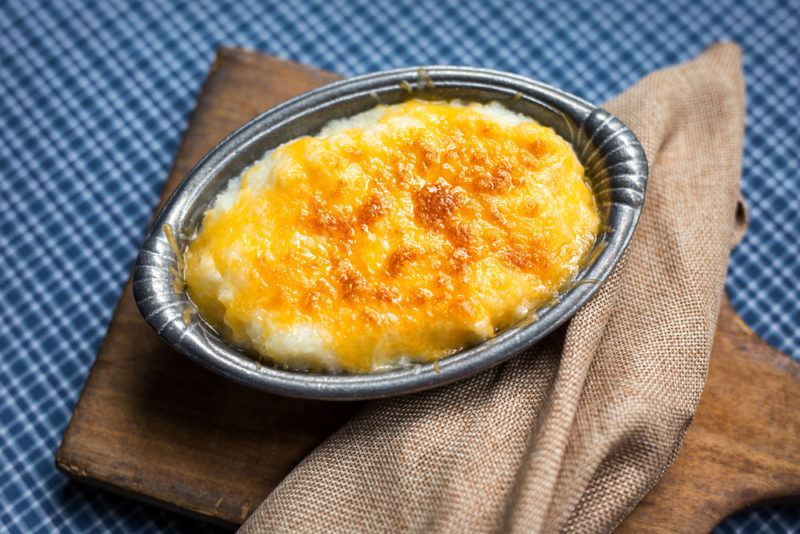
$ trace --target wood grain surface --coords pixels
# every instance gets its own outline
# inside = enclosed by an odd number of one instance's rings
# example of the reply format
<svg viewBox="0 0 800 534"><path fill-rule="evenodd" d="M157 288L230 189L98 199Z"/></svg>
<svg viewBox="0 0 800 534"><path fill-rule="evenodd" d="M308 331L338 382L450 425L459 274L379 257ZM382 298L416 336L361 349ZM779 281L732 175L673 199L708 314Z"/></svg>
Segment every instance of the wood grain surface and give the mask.
<svg viewBox="0 0 800 534"><path fill-rule="evenodd" d="M128 282L55 459L58 468L75 478L178 511L228 525L238 525L303 457L351 416L359 404L304 401L260 393L226 381L172 351L146 325L138 312ZM765 499L800 496L800 365L775 350L747 329L725 300L723 304L706 387L697 414L676 462L621 526L622 532L706 532L730 513ZM204 86L165 189L162 202L189 170L216 142L255 115L292 96L336 79L336 75L244 50L222 48Z"/></svg>

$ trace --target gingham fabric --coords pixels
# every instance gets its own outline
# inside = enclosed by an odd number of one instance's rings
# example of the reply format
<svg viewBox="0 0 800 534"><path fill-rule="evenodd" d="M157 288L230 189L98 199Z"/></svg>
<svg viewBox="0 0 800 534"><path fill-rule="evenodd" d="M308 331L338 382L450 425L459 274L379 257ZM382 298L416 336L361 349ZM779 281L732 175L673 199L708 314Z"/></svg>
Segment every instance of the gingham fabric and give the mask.
<svg viewBox="0 0 800 534"><path fill-rule="evenodd" d="M735 308L754 330L792 357L800 358L800 107L800 2L729 1L564 3L436 2L262 2L253 0L118 2L12 0L0 3L0 375L0 532L207 530L211 527L67 480L55 470L53 456L107 326L216 47L223 44L242 46L349 75L398 66L437 63L475 65L512 71L537 78L600 103L651 70L692 57L714 41L727 38L743 46L748 89L748 118L742 186L752 215L748 235L733 253L727 287ZM719 532L800 532L800 510L775 508L737 514L718 527Z"/></svg>

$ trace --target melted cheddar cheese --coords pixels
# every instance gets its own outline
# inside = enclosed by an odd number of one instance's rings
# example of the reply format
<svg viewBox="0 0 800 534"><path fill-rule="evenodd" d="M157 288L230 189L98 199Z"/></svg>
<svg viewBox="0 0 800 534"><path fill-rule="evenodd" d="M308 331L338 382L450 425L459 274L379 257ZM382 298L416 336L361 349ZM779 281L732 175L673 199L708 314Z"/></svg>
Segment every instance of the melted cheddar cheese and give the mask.
<svg viewBox="0 0 800 534"><path fill-rule="evenodd" d="M315 137L301 137L279 147L247 169L206 213L200 230L185 252L185 282L203 317L233 343L272 361L291 368L333 371L367 372L409 361L431 361L491 337L554 298L578 270L580 260L592 246L600 226L597 208L583 169L570 145L552 130L494 103L485 105L412 100L405 103L380 107L345 121L335 121Z"/></svg>

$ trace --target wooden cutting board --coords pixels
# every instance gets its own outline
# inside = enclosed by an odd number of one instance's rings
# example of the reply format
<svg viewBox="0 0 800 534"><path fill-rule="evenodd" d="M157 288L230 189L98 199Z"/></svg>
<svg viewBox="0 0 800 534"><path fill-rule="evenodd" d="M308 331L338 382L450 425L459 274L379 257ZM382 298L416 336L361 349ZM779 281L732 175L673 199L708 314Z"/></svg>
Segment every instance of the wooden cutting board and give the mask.
<svg viewBox="0 0 800 534"><path fill-rule="evenodd" d="M359 403L317 402L284 398L246 389L201 368L168 348L143 321L136 307L128 282L55 459L58 468L72 477L169 508L228 525L238 525L304 456L351 416ZM800 495L800 365L770 347L746 328L726 300L722 307L707 383L697 414L676 462L621 526L620 531L706 532L736 509L767 499ZM285 99L338 78L333 74L239 49L221 49L211 69L165 188L162 202L193 165L223 137L254 116Z"/></svg>

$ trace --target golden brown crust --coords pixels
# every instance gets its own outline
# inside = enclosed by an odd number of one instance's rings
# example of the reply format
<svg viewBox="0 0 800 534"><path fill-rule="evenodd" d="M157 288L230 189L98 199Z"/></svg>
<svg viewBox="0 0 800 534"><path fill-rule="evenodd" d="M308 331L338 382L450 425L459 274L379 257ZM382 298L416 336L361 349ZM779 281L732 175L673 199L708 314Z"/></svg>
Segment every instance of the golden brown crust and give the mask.
<svg viewBox="0 0 800 534"><path fill-rule="evenodd" d="M367 290L368 286L366 279L356 270L351 266L344 263L340 265L338 277L340 293L344 299L351 300L361 295Z"/></svg>
<svg viewBox="0 0 800 534"><path fill-rule="evenodd" d="M409 262L419 257L421 253L418 249L405 245L401 245L390 255L386 263L386 270L390 277L395 277L399 275L404 265Z"/></svg>
<svg viewBox="0 0 800 534"><path fill-rule="evenodd" d="M457 193L453 187L443 183L430 183L421 187L414 196L414 210L417 220L427 227L432 229L443 230L458 207L463 204L463 197Z"/></svg>
<svg viewBox="0 0 800 534"><path fill-rule="evenodd" d="M389 208L388 203L384 196L378 193L375 193L370 196L368 200L358 208L356 215L356 223L360 226L368 226L379 218L387 213Z"/></svg>
<svg viewBox="0 0 800 534"><path fill-rule="evenodd" d="M275 150L273 162L245 172L242 192L230 212L213 212L187 254L187 275L193 300L247 340L248 331L267 332L299 326L303 336L320 333L319 342L338 355L339 363L348 370L370 371L374 354L430 360L484 337L512 321L519 306L532 307L549 299L575 268L598 223L591 193L582 179L583 171L569 145L552 131L532 122L502 122L476 109L440 103L412 101L387 108L379 123L322 137L301 137ZM276 183L273 187L247 189L248 175L265 168L272 176L255 175L254 183Z"/></svg>

